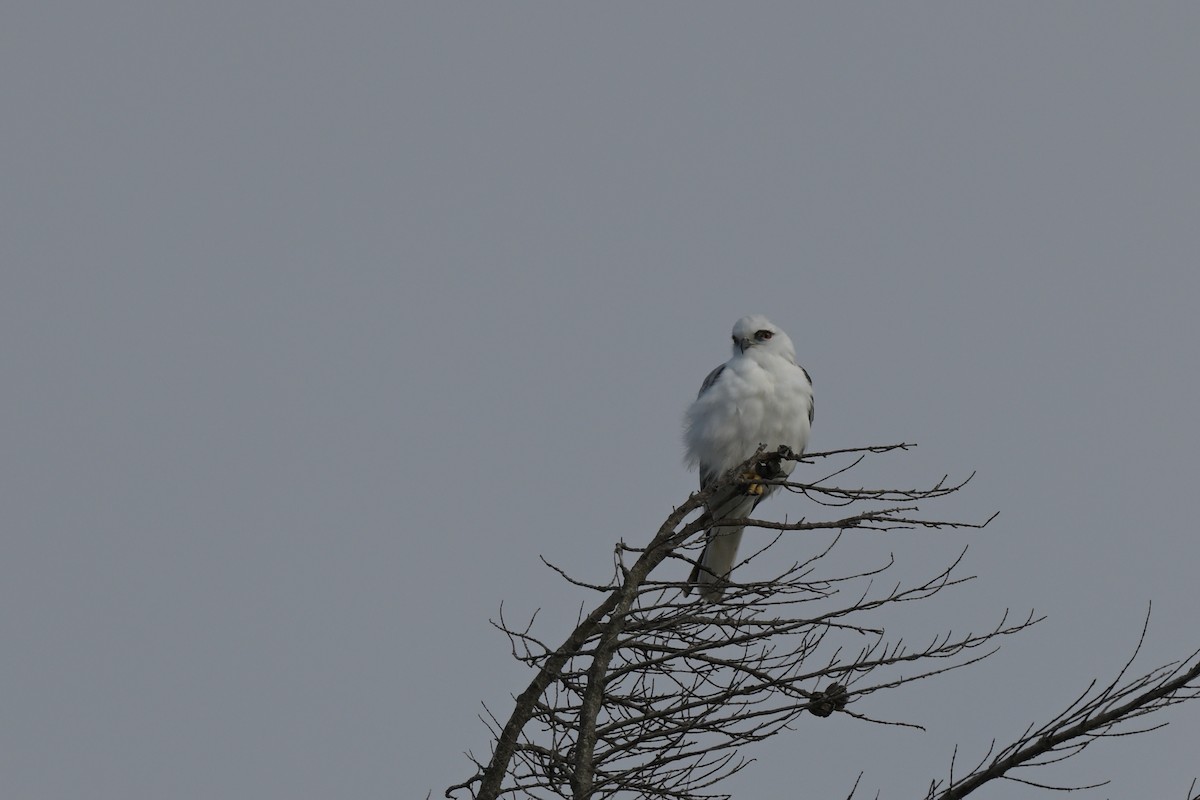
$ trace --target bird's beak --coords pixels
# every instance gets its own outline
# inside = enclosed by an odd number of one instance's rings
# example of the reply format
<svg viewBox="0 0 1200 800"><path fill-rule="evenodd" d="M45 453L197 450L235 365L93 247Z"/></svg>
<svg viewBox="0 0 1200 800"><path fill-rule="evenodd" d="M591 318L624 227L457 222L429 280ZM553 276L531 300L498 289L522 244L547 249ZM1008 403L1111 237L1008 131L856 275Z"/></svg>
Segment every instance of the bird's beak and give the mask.
<svg viewBox="0 0 1200 800"><path fill-rule="evenodd" d="M737 346L740 353L744 353L746 349L750 346L749 340L743 338L737 340Z"/></svg>

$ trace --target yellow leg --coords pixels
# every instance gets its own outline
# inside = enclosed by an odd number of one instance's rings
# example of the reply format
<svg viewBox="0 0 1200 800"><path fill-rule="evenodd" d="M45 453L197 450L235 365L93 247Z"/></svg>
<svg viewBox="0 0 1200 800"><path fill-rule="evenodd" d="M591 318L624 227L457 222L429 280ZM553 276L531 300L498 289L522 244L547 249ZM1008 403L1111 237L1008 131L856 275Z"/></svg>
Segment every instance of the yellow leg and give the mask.
<svg viewBox="0 0 1200 800"><path fill-rule="evenodd" d="M758 496L762 496L765 490L765 485L754 481L759 477L756 472L743 472L742 479L748 482L745 492L747 495Z"/></svg>

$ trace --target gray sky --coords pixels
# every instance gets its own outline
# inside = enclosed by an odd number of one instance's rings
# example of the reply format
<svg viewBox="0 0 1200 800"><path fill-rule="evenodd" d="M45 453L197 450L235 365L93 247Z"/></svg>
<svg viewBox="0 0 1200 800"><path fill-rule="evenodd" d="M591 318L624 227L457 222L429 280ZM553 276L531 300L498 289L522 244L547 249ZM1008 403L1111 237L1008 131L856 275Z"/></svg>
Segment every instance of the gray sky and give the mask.
<svg viewBox="0 0 1200 800"><path fill-rule="evenodd" d="M1000 518L985 532L856 539L865 560L890 549L907 569L939 567L967 543L975 584L915 615L960 630L990 626L1006 606L1051 618L973 671L862 701L862 712L927 725L925 734L834 718L808 724L752 752L760 761L729 786L742 797L843 796L861 770L866 796L913 797L946 772L955 742L963 763L1056 711L1095 677L1110 678L1130 652L1149 600L1155 611L1143 667L1182 656L1198 645L1195 520L1200 272L1200 7L1093 3L957 5L630 4L118 3L10 3L0 17L0 364L4 385L0 471L0 768L6 798L419 798L467 775L463 750L487 753L479 702L501 712L528 680L486 618L544 607L541 634L559 640L584 597L538 564L539 553L588 579L606 575L615 539L644 540L695 484L681 464L679 417L743 313L765 312L789 332L817 387L813 449L917 440L917 451L871 474L902 485L978 470L976 482L945 513ZM1094 797L1182 797L1195 770L1200 708L1179 708L1168 730L1098 746L1086 757L1031 779L1115 782ZM776 497L763 513L807 514L800 501ZM988 797L1030 797L1032 789L996 787ZM798 537L784 546L800 558L814 545Z"/></svg>

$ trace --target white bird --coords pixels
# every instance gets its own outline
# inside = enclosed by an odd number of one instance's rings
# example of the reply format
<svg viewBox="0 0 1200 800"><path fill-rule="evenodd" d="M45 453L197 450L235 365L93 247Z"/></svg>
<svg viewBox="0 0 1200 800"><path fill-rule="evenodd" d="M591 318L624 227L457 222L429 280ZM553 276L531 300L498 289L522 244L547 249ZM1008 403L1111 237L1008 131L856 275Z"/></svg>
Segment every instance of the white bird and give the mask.
<svg viewBox="0 0 1200 800"><path fill-rule="evenodd" d="M763 315L749 315L737 321L732 331L733 357L707 375L697 397L685 414L686 461L689 467L699 467L701 489L753 456L761 444L770 452L786 445L798 456L807 446L814 410L812 385L809 373L796 363L794 344L786 334ZM685 595L696 585L703 600L717 601L722 595L742 537L743 526L715 526L709 530L703 552L688 580ZM756 505L779 487L751 482L745 492L711 510L715 521L749 517ZM781 477L789 476L796 462L780 461ZM747 480L760 476L748 473Z"/></svg>

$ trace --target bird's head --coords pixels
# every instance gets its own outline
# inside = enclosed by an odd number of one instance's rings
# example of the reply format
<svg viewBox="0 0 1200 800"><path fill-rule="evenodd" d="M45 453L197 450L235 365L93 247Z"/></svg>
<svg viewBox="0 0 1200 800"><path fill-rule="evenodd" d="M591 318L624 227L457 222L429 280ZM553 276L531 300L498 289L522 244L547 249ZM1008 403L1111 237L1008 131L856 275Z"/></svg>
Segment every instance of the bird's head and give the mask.
<svg viewBox="0 0 1200 800"><path fill-rule="evenodd" d="M794 362L795 358L794 346L787 334L763 315L748 315L735 322L732 333L733 351L735 355L750 352L780 355Z"/></svg>

